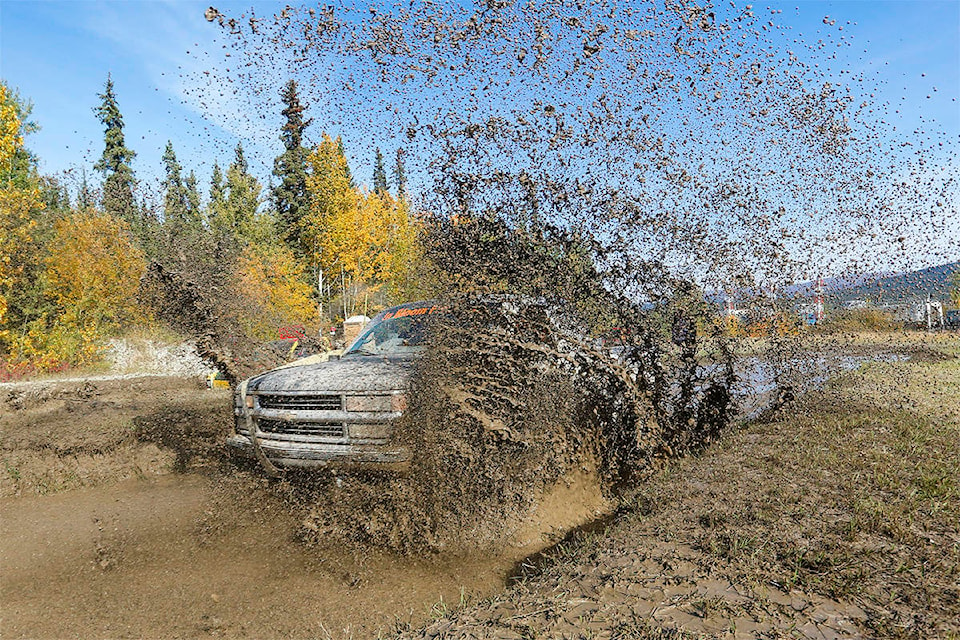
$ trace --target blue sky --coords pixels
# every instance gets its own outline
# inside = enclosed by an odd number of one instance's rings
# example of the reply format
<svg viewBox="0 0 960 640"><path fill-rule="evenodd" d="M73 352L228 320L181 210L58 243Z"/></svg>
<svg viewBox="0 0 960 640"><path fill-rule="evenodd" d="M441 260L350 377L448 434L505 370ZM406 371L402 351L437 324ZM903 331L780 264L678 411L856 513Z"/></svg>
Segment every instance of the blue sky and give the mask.
<svg viewBox="0 0 960 640"><path fill-rule="evenodd" d="M134 167L143 184L154 184L161 170L160 157L167 139L172 140L182 165L196 171L201 185L206 185L214 159L227 164L238 139L243 142L254 170L266 181L273 158L281 148L275 132L280 123L279 108L275 119L245 110L242 100L215 82L205 88L203 70L227 67L237 59L224 58L220 30L202 18L209 1L125 2L60 2L0 0L0 76L34 104L33 118L42 129L28 139L28 146L39 156L42 172L78 174L83 167L90 172L102 148L102 131L92 112L108 72L112 74L126 125L127 143L138 154ZM793 33L807 41L817 40L825 15L837 21L856 45L838 53L841 59L831 64L877 74L877 101L886 101L901 113L891 115L900 133L919 127L937 130L955 142L960 138L960 1L865 1L755 3L756 10L781 9L780 22L790 25ZM347 146L357 180L369 183L373 142L346 133ZM315 107L314 136L324 129L338 131ZM238 13L251 4L218 2L220 11ZM282 3L256 3L258 14L281 10Z"/></svg>
<svg viewBox="0 0 960 640"><path fill-rule="evenodd" d="M222 52L218 29L204 21L203 12L209 2L170 2L35 2L3 0L0 4L0 76L33 104L33 118L42 129L27 139L28 147L38 155L44 173L90 171L101 152L103 132L93 112L109 72L112 76L125 124L127 145L138 154L133 166L142 182L153 182L161 171L160 158L167 140L172 140L182 165L196 170L201 184L207 183L214 159L225 165L232 159L236 141L243 141L253 166L265 181L270 163L281 147L265 122L253 128L237 110L221 110L220 117L213 117L197 103L204 94L189 89L196 87L195 75L210 64L211 52Z"/></svg>

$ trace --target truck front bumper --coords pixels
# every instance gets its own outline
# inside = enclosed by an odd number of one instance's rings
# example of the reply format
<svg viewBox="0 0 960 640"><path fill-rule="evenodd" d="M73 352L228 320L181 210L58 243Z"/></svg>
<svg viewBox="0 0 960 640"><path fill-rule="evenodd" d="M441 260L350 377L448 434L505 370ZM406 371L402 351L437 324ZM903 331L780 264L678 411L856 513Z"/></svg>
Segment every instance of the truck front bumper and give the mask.
<svg viewBox="0 0 960 640"><path fill-rule="evenodd" d="M352 468L391 471L403 471L407 469L412 456L408 448L386 444L354 444L298 442L286 440L272 439L262 432L257 435L258 442L266 457L276 466L294 468ZM253 455L253 446L249 438L242 434L235 434L227 438L227 445L242 452Z"/></svg>

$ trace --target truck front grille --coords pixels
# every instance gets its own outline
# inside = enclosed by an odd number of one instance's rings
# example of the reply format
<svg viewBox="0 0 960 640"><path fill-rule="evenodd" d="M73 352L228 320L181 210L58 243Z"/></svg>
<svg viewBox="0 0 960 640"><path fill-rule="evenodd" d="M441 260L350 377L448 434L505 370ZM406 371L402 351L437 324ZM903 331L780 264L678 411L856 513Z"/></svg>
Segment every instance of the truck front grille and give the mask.
<svg viewBox="0 0 960 640"><path fill-rule="evenodd" d="M261 395L258 397L259 407L266 409L320 410L337 411L342 410L342 399L340 395Z"/></svg>
<svg viewBox="0 0 960 640"><path fill-rule="evenodd" d="M345 429L343 423L333 422L301 422L258 419L259 430L266 433L270 433L290 435L303 435L342 438L345 434Z"/></svg>

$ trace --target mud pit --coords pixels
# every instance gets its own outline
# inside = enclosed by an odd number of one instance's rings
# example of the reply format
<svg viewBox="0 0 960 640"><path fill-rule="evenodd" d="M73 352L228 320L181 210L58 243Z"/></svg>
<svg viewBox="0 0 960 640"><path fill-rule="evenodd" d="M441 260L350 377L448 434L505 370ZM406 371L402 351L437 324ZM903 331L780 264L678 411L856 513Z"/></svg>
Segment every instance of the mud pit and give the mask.
<svg viewBox="0 0 960 640"><path fill-rule="evenodd" d="M243 497L237 477L219 481L195 473L140 480L66 494L5 501L3 567L4 637L252 637L372 637L379 632L427 621L433 612L500 591L505 575L525 550L512 549L499 556L412 558L371 551L361 554L340 548L306 547L294 536L300 525L293 510L255 490Z"/></svg>
<svg viewBox="0 0 960 640"><path fill-rule="evenodd" d="M173 379L144 379L86 383L27 385L8 390L2 423L5 473L0 556L3 637L57 638L74 637L369 637L422 624L452 607L500 592L516 563L562 537L570 528L601 516L609 508L592 477L575 473L545 495L533 515L515 528L513 537L497 549L471 553L402 556L368 546L350 545L305 535L304 518L337 483L331 476L308 482L268 481L261 472L225 461L217 444L229 419L229 398L222 392L206 391L193 382Z"/></svg>
<svg viewBox="0 0 960 640"><path fill-rule="evenodd" d="M410 544L415 531L438 532L410 519L417 511L391 522L383 505L402 506L405 495L371 495L367 506L357 504L357 488L390 491L393 481L382 478L302 474L273 482L256 468L225 459L221 441L230 419L228 393L203 389L197 381L156 378L128 380L29 384L7 388L2 421L4 463L0 558L3 637L61 638L66 637L370 637L421 625L459 605L494 596L515 576L537 564L537 552L563 539L575 527L608 520L614 504L602 495L596 469L575 466L551 484L520 477L513 489L529 488L534 498L500 512L523 515L510 522L474 520L479 529L462 531L462 540L487 542L480 548L436 553L437 544ZM403 555L383 549L399 539L420 552ZM463 500L484 498L482 481L458 494ZM460 518L483 515L469 509L452 510ZM339 527L325 533L316 523ZM436 482L441 488L463 477Z"/></svg>
<svg viewBox="0 0 960 640"><path fill-rule="evenodd" d="M456 424L443 444L501 456L496 465L426 456L416 492L397 493L392 480L351 477L267 481L257 472L223 464L219 443L229 420L227 400L182 383L166 398L93 385L14 394L3 427L4 636L76 637L366 637L428 620L454 603L496 593L523 558L609 508L587 468L565 454L615 452L595 459L603 475L651 468L650 462L697 450L718 437L730 401L731 341L702 303L741 296L756 307L773 339L765 350L788 370L803 346L793 333L776 331L785 295L823 271L864 273L899 265L924 238L903 231L922 223L931 235L946 237L956 189L949 175L915 178L911 159L874 127L871 103L856 100L867 80L860 74L847 87L816 62L819 49L852 46L840 30L786 49L789 27L744 7L716 8L683 3L635 11L600 2L590 10L490 2L487 6L334 12L287 8L272 19L207 10L233 52L250 63L214 72L212 87L250 98L250 110L264 115L285 75L299 80L309 101L327 109L327 126L342 125L349 140L376 132L410 162L426 230L424 253L437 272L410 274L448 295L471 291L568 300L590 319L593 335L624 326L637 394L614 392L592 406L620 414L597 419L635 429L627 434L605 433L534 465L551 443L528 424L503 418L523 414L499 393L478 398L470 388L448 386L449 399L482 415ZM191 274L155 265L147 279L178 295L156 297L154 305L174 311L174 327L200 339L201 351L235 381L246 376L235 316L210 294L229 260L216 259L208 273ZM653 407L653 421L621 420L623 404L641 397ZM479 554L448 551L456 534L488 543ZM590 421L556 401L549 407L581 428ZM716 372L720 385L692 384L698 370ZM214 256L213 244L178 253ZM519 474L510 474L511 453L524 460ZM415 554L396 556L371 542ZM929 130L916 135L928 141L944 137ZM637 433L654 435L639 447Z"/></svg>

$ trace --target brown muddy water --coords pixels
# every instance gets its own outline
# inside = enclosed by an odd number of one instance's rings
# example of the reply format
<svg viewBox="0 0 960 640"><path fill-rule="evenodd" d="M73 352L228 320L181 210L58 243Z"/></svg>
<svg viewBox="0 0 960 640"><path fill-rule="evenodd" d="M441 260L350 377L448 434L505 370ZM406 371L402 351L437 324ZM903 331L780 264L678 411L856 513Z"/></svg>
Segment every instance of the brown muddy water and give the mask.
<svg viewBox="0 0 960 640"><path fill-rule="evenodd" d="M339 638L368 637L422 624L453 607L498 593L515 565L576 526L603 514L606 504L585 478L572 478L550 497L510 542L499 549L465 555L400 556L377 550L303 544L296 535L300 527L297 509L268 494L242 473L226 476L192 472L131 480L51 495L4 499L0 506L4 516L0 526L3 606L2 635L6 638L187 638L220 637L249 638L294 637Z"/></svg>
<svg viewBox="0 0 960 640"><path fill-rule="evenodd" d="M231 421L229 393L203 389L201 381L147 377L134 379L36 382L5 386L0 415L0 455L4 465L0 485L0 600L3 604L0 632L3 638L33 638L372 637L430 621L452 607L501 592L515 564L562 538L569 530L604 516L610 509L594 472L573 467L543 492L534 509L511 521L508 536L467 551L402 554L318 534L310 520L319 512L341 513L331 502L340 478L305 476L269 481L260 470L224 458L223 437ZM350 512L350 520L382 518L380 512Z"/></svg>

